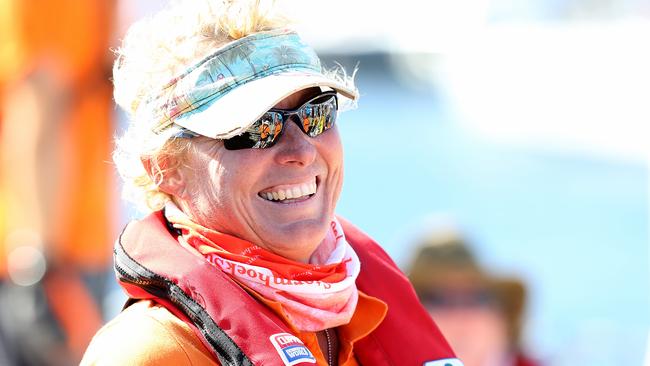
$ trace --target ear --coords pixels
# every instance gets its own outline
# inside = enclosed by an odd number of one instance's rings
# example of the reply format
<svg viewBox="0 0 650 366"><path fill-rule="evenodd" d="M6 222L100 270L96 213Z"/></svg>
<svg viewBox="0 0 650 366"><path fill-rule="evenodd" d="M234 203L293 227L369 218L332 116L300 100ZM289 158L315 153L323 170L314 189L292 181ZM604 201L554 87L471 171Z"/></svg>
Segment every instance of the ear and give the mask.
<svg viewBox="0 0 650 366"><path fill-rule="evenodd" d="M175 157L167 156L154 158L150 157L142 157L141 161L147 173L152 180L152 181L157 182L160 190L172 196L180 198L186 198L187 194L187 183L185 179L185 173L182 169L182 165ZM153 159L155 159L158 165L158 169L156 169Z"/></svg>

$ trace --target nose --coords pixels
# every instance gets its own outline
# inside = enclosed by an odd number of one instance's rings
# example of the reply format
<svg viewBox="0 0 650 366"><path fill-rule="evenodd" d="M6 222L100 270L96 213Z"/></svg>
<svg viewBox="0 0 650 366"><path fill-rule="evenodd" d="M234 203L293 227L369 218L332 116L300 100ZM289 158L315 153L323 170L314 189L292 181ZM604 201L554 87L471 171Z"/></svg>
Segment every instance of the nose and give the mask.
<svg viewBox="0 0 650 366"><path fill-rule="evenodd" d="M314 145L314 139L306 135L296 124L293 120L287 122L282 135L276 146L278 147L276 158L277 162L284 165L309 166L315 159L318 151Z"/></svg>

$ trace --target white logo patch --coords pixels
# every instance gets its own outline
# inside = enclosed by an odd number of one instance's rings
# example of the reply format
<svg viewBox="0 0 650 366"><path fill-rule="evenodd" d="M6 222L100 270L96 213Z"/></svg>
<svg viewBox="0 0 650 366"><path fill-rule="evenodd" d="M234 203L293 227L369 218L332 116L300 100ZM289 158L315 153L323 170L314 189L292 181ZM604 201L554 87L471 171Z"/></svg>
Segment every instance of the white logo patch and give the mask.
<svg viewBox="0 0 650 366"><path fill-rule="evenodd" d="M464 366L462 362L459 359L455 358L448 358L450 359L445 359L432 361L428 361L423 364L423 366Z"/></svg>
<svg viewBox="0 0 650 366"><path fill-rule="evenodd" d="M292 366L303 362L308 363L316 364L316 360L310 351L300 339L288 333L278 333L270 336L270 341L278 352L285 366Z"/></svg>

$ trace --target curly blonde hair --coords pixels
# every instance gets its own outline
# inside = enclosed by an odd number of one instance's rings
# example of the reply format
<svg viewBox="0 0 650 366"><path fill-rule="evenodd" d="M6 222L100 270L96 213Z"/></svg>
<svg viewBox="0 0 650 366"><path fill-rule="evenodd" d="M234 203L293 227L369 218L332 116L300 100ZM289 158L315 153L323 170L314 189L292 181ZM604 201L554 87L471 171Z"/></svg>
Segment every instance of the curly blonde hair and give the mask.
<svg viewBox="0 0 650 366"><path fill-rule="evenodd" d="M174 169L183 162L184 153L191 147L191 139L173 138L180 130L175 124L161 133L153 133L154 123L145 113L139 113L141 103L161 89L171 79L224 44L254 33L287 27L291 21L275 11L274 1L264 2L259 0L225 1L193 0L189 1L174 1L166 9L151 17L143 19L132 25L123 40L122 45L116 52L117 58L113 66L114 97L118 105L125 110L129 118L129 124L125 133L117 139L113 159L124 182L123 197L146 211L160 210L171 197L159 189L166 170ZM347 75L341 66L329 72L329 76L354 88L353 75ZM141 162L145 159L149 161L151 172L147 172Z"/></svg>

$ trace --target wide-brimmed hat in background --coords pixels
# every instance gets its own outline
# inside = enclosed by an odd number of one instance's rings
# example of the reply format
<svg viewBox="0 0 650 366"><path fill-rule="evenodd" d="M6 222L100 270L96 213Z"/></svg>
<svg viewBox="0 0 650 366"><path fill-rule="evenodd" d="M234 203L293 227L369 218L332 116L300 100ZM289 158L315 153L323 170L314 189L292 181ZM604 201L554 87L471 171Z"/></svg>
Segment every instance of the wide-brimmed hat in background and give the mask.
<svg viewBox="0 0 650 366"><path fill-rule="evenodd" d="M526 297L526 291L524 283L520 279L513 277L499 276L489 272L479 264L470 247L459 232L452 230L441 230L428 234L422 241L418 248L417 253L407 273L418 295L425 306L492 306L502 312L507 324L511 344L515 345L519 343Z"/></svg>

